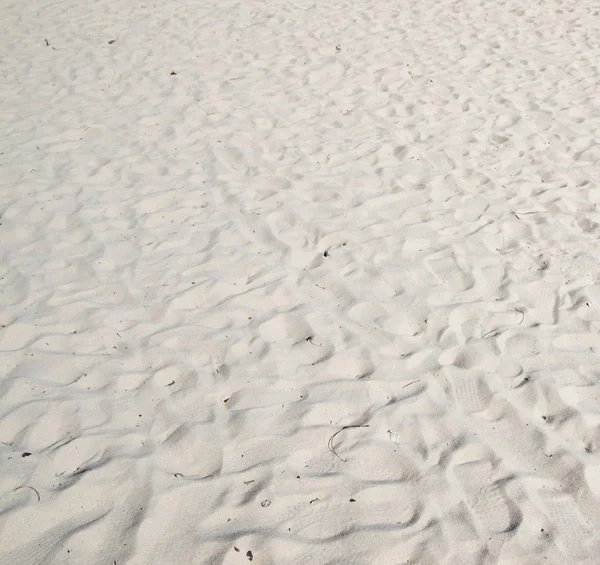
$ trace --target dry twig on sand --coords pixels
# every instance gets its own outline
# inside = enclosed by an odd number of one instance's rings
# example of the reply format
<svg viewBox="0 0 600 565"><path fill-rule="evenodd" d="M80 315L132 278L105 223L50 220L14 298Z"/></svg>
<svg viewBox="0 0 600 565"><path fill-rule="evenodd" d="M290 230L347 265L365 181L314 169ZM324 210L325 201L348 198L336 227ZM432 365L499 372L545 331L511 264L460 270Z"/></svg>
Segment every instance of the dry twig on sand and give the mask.
<svg viewBox="0 0 600 565"><path fill-rule="evenodd" d="M331 436L328 442L328 449L339 459L343 462L347 462L347 460L341 458L335 450L333 443L334 439L338 434L347 429L356 428L365 428L370 427L367 425L349 425L343 427Z"/></svg>
<svg viewBox="0 0 600 565"><path fill-rule="evenodd" d="M41 498L39 492L33 487L27 485L23 485L14 489L13 492L18 490L20 489L27 488L33 490L37 496L38 502L40 502Z"/></svg>

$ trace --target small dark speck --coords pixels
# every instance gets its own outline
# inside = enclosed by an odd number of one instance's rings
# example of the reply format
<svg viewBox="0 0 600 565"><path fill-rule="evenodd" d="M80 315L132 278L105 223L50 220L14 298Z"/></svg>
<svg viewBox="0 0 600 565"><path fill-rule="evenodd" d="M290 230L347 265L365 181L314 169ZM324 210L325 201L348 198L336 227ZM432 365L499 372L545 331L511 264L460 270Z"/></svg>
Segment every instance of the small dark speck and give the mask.
<svg viewBox="0 0 600 565"><path fill-rule="evenodd" d="M253 555L252 551L248 550L246 554L246 556L250 562L251 561L253 560Z"/></svg>
<svg viewBox="0 0 600 565"><path fill-rule="evenodd" d="M327 250L323 253L324 257L328 257L329 255L329 251Z"/></svg>
<svg viewBox="0 0 600 565"><path fill-rule="evenodd" d="M238 549L240 548L238 548L234 546L234 550L237 552L241 551Z"/></svg>
<svg viewBox="0 0 600 565"><path fill-rule="evenodd" d="M350 498L349 501L351 502L355 502L357 501L353 498Z"/></svg>
<svg viewBox="0 0 600 565"><path fill-rule="evenodd" d="M110 45L114 44L116 40L112 40L108 41L108 44Z"/></svg>
<svg viewBox="0 0 600 565"><path fill-rule="evenodd" d="M24 452L22 455L23 458L28 457L32 455L30 452Z"/></svg>

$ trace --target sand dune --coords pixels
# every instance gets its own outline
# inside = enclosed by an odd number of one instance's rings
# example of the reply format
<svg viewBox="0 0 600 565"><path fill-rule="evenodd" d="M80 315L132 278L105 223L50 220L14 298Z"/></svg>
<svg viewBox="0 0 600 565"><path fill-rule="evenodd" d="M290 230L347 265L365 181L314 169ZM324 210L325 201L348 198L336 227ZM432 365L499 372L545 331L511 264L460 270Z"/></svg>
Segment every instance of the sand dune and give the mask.
<svg viewBox="0 0 600 565"><path fill-rule="evenodd" d="M600 12L592 0L523 3L480 0L399 3L361 2L72 2L41 3L5 2L2 9L0 147L0 565L232 565L236 564L597 565L600 548L600 209L600 70Z"/></svg>

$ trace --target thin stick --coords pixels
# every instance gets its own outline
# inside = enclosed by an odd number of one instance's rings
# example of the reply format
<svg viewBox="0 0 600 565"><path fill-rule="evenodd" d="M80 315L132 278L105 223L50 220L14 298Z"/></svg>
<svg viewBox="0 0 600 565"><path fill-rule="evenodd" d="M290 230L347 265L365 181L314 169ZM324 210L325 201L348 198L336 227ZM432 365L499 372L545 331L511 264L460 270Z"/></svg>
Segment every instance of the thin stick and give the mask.
<svg viewBox="0 0 600 565"><path fill-rule="evenodd" d="M402 387L404 389L413 384L420 382L420 380L415 380L413 381L409 383L408 383Z"/></svg>
<svg viewBox="0 0 600 565"><path fill-rule="evenodd" d="M489 335L495 332L499 331L499 328L495 328L497 329L494 329L485 333L482 337L482 339L486 338Z"/></svg>
<svg viewBox="0 0 600 565"><path fill-rule="evenodd" d="M486 338L488 335L501 331L501 328L498 328L491 330L482 335L482 339ZM514 308L515 311L521 314L521 319L517 326L521 324L524 320L525 315L523 311L517 308Z"/></svg>
<svg viewBox="0 0 600 565"><path fill-rule="evenodd" d="M39 503L41 499L39 492L33 487L27 485L23 485L14 489L13 492L18 490L20 489L27 488L33 490L37 496L38 500Z"/></svg>
<svg viewBox="0 0 600 565"><path fill-rule="evenodd" d="M343 431L347 429L356 428L365 428L370 427L367 425L349 425L343 427L331 436L328 442L328 449L339 459L343 462L347 462L347 460L342 459L334 449L333 441L336 436Z"/></svg>
<svg viewBox="0 0 600 565"><path fill-rule="evenodd" d="M520 313L522 316L521 321L516 325L521 325L521 324L524 320L524 318L525 316L523 311L517 308L515 308L515 311Z"/></svg>

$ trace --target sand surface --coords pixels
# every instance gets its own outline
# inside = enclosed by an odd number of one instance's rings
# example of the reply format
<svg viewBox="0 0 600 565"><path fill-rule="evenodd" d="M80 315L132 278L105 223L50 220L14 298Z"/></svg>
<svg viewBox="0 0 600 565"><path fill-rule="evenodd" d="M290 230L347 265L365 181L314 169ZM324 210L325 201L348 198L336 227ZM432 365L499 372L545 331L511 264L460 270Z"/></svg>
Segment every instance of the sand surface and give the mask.
<svg viewBox="0 0 600 565"><path fill-rule="evenodd" d="M327 1L54 1L3 1L0 16L0 565L423 565L598 565L600 550L600 11L597 1Z"/></svg>

